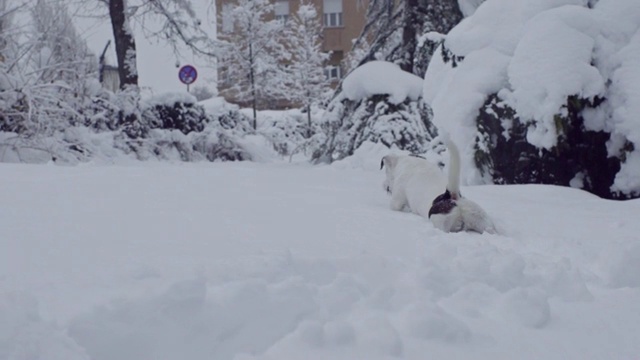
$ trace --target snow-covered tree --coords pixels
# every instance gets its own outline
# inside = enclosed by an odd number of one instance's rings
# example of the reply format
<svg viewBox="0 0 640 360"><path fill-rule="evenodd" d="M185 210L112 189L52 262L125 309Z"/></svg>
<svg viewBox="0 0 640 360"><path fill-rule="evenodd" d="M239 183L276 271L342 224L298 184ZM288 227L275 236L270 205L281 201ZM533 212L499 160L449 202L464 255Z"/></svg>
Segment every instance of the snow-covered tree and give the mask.
<svg viewBox="0 0 640 360"><path fill-rule="evenodd" d="M211 58L217 56L215 38L202 27L202 23L190 0L97 0L107 6L112 26L121 87L136 85L138 80L135 39L133 30L135 22L140 22L140 28L148 38L156 38L169 45L177 53L179 52L180 44L184 44L195 53ZM95 8L89 8L86 12L94 12Z"/></svg>
<svg viewBox="0 0 640 360"><path fill-rule="evenodd" d="M400 102L390 100L388 89L379 89L354 101L353 96L345 95L350 90L344 86L349 74L337 89L323 119L324 130L327 139L323 145L314 155L315 161L331 161L350 155L366 140L378 142L414 152L424 152L430 150L430 140L436 135L436 130L431 121L431 112L428 105L419 96ZM348 60L349 65L357 64L349 73L354 74L374 60L382 60L398 65L403 73L413 73L418 80L423 77L431 56L443 36L425 36L426 33L435 34L448 32L462 17L458 0L369 0L367 10L366 23L359 38L354 42L352 55ZM393 83L396 79L384 79L385 83ZM375 72L368 71L372 76Z"/></svg>
<svg viewBox="0 0 640 360"><path fill-rule="evenodd" d="M326 137L324 143L313 153L313 162L330 162L350 156L366 141L378 143L419 154L427 152L430 148L430 142L436 136L435 129L430 120L429 107L421 100L422 79L401 69L396 64L380 61L374 61L363 65L352 72L343 80L342 90L330 103L321 121Z"/></svg>
<svg viewBox="0 0 640 360"><path fill-rule="evenodd" d="M637 0L595 1L556 1L543 4L536 0L487 0L469 17L449 32L433 57L425 78L424 94L434 111L434 122L440 130L448 131L461 148L466 183L498 183L502 184L541 183L577 187L606 198L640 197L640 123L637 115L640 111L640 92L637 85L640 78L640 34L638 30L640 7Z"/></svg>
<svg viewBox="0 0 640 360"><path fill-rule="evenodd" d="M0 130L12 132L24 137L30 137L46 135L75 123L83 122L85 117L83 110L89 102L88 97L93 93L97 66L95 57L90 53L87 46L74 29L67 7L61 2L48 2L39 0L24 8L19 17L22 22L14 25L9 21L3 21L3 34L7 33L11 36L3 39L3 60L0 65L2 78L0 86L2 100L0 104L3 115L0 121Z"/></svg>
<svg viewBox="0 0 640 360"><path fill-rule="evenodd" d="M18 57L22 47L17 39L23 36L24 31L14 23L14 16L23 4L17 6L14 2L7 0L0 0L0 131L12 131L21 127L24 122L24 114L25 106L21 96L16 90L20 86L21 82L17 75L20 74Z"/></svg>
<svg viewBox="0 0 640 360"><path fill-rule="evenodd" d="M215 92L213 91L209 88L203 85L199 85L194 87L190 91L191 94L199 101L201 101L209 99L215 96Z"/></svg>
<svg viewBox="0 0 640 360"><path fill-rule="evenodd" d="M307 136L311 136L312 127L311 120L311 106L317 103L329 88L329 84L323 72L323 66L329 58L329 54L322 51L322 27L315 6L304 0L301 0L299 7L288 23L285 33L286 45L291 53L291 58L287 72L291 86L286 89L285 97L303 106L307 114Z"/></svg>
<svg viewBox="0 0 640 360"><path fill-rule="evenodd" d="M135 22L139 22L138 28L144 31L146 37L154 37L170 45L177 54L180 44L184 44L195 53L213 58L217 55L215 48L216 40L201 27L202 22L198 17L190 0L97 0L107 7L112 26L120 81L121 92L117 94L116 105L119 109L118 114L118 121L123 125L125 133L129 136L140 136L144 124L138 124L142 120L140 114L136 44L134 34L134 28ZM89 8L87 12L94 12L95 8Z"/></svg>
<svg viewBox="0 0 640 360"><path fill-rule="evenodd" d="M145 24L142 29L147 37L156 38L167 44L173 49L174 53L179 54L181 46L184 45L196 55L203 56L210 59L218 56L218 43L214 35L208 32L207 28L203 26L205 22L202 18L207 16L208 11L204 14L198 14L193 4L193 0L136 0L140 2L141 10L135 10L134 16L139 13L143 16L151 17L159 25L153 26ZM213 7L210 12L214 12ZM134 0L127 0L131 2Z"/></svg>
<svg viewBox="0 0 640 360"><path fill-rule="evenodd" d="M402 17L401 6L402 1L388 0L370 0L367 9L365 17L366 21L360 36L354 41L352 55L358 54L358 58L354 57L351 59L351 63L356 64L350 70L354 69L360 65L369 61L386 59L390 52L390 48L394 48L401 39L399 31L400 21Z"/></svg>
<svg viewBox="0 0 640 360"><path fill-rule="evenodd" d="M89 76L95 76L97 68L95 55L91 53L86 43L79 35L74 26L67 7L63 2L54 2L42 0L38 0L31 11L34 35L33 42L38 55L34 60L36 61L35 67L41 71L41 81L46 82L62 81L77 90Z"/></svg>
<svg viewBox="0 0 640 360"><path fill-rule="evenodd" d="M257 128L257 109L266 104L270 100L281 98L286 85L283 62L291 59L286 48L280 38L284 25L278 20L267 20L273 15L274 5L268 0L238 0L236 3L222 9L220 21L223 21L223 31L226 25L230 27L230 31L221 33L218 37L223 40L223 53L219 60L219 67L221 71L221 88L223 92L240 103L250 105L253 110L253 128Z"/></svg>
<svg viewBox="0 0 640 360"><path fill-rule="evenodd" d="M12 39L15 39L17 34L18 29L13 26L13 20L15 13L27 5L18 1L0 0L0 66L5 63L5 67L15 48L15 43L12 45Z"/></svg>
<svg viewBox="0 0 640 360"><path fill-rule="evenodd" d="M451 0L371 0L367 9L366 22L360 36L354 43L354 50L360 54L360 58L351 60L359 65L374 60L384 60L396 63L404 70L415 74L419 76L423 76L431 54L435 50L434 46L425 52L425 42L421 40L421 36L428 32L436 32L445 34L463 18L459 3L465 1Z"/></svg>

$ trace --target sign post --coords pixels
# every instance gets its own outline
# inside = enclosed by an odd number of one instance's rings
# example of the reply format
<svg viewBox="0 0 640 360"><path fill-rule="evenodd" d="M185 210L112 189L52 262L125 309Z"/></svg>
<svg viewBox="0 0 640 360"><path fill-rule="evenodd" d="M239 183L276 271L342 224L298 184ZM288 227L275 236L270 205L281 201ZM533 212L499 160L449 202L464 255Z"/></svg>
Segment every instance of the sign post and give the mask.
<svg viewBox="0 0 640 360"><path fill-rule="evenodd" d="M179 69L179 73L178 75L181 82L187 85L187 91L189 91L190 84L194 83L196 81L197 77L197 71L195 67L191 65L184 65Z"/></svg>

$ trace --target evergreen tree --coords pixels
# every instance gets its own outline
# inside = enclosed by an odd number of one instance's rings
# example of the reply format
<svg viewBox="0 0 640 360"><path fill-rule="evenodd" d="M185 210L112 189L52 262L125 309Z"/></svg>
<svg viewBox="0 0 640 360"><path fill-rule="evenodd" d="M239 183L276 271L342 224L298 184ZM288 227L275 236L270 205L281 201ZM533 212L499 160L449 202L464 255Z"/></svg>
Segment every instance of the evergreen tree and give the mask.
<svg viewBox="0 0 640 360"><path fill-rule="evenodd" d="M463 17L458 0L371 0L367 9L366 22L360 36L354 43L354 51L361 53L361 58L355 62L359 65L372 60L384 60L396 63L404 70L423 77L431 55L435 50L435 45L421 40L422 35L428 32L448 33Z"/></svg>
<svg viewBox="0 0 640 360"><path fill-rule="evenodd" d="M288 82L292 85L286 88L285 98L290 99L303 106L307 114L307 137L312 136L311 111L311 106L319 101L324 93L329 89L329 83L323 72L323 66L329 57L328 53L322 51L322 44L321 39L322 29L315 6L304 0L301 0L299 8L287 25L285 36L287 49L291 51L291 60L287 68Z"/></svg>
<svg viewBox="0 0 640 360"><path fill-rule="evenodd" d="M266 20L273 14L274 6L269 0L240 0L235 4L223 9L220 21L231 27L230 31L219 35L223 42L223 52L220 58L219 66L221 71L222 92L242 103L251 106L253 110L253 128L257 129L257 109L265 105L271 100L281 98L286 85L283 63L292 60L286 48L280 39L284 24L276 20Z"/></svg>

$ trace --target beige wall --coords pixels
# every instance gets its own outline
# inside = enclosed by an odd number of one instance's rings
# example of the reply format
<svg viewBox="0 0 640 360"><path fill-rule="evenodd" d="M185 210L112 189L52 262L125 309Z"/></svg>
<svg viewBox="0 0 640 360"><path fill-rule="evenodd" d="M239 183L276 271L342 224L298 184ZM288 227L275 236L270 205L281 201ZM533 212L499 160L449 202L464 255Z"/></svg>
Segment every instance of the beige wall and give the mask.
<svg viewBox="0 0 640 360"><path fill-rule="evenodd" d="M346 53L351 50L352 44L352 40L358 37L364 25L366 9L366 3L362 6L357 6L358 0L343 0L343 27L325 28L324 33L325 37L324 44L324 50L328 51L335 50L340 50ZM322 15L322 0L315 0L314 2L318 6L319 14Z"/></svg>

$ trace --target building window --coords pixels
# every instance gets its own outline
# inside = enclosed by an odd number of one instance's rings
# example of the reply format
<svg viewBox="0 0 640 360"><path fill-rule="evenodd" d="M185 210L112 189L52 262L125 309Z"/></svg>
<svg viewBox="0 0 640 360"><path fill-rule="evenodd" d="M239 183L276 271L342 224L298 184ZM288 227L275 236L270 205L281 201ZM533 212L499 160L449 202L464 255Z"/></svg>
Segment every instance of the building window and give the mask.
<svg viewBox="0 0 640 360"><path fill-rule="evenodd" d="M326 66L324 69L324 73L325 77L329 80L337 80L341 78L342 74L342 72L340 66Z"/></svg>
<svg viewBox="0 0 640 360"><path fill-rule="evenodd" d="M323 21L325 27L343 27L343 17L342 0L323 0Z"/></svg>
<svg viewBox="0 0 640 360"><path fill-rule="evenodd" d="M289 5L289 0L278 0L275 4L275 19L285 24L286 24L287 21L289 17L290 12Z"/></svg>
<svg viewBox="0 0 640 360"><path fill-rule="evenodd" d="M232 32L234 27L232 14L233 6L230 4L223 4L221 15L221 24L222 22L221 31L224 33L230 33Z"/></svg>

